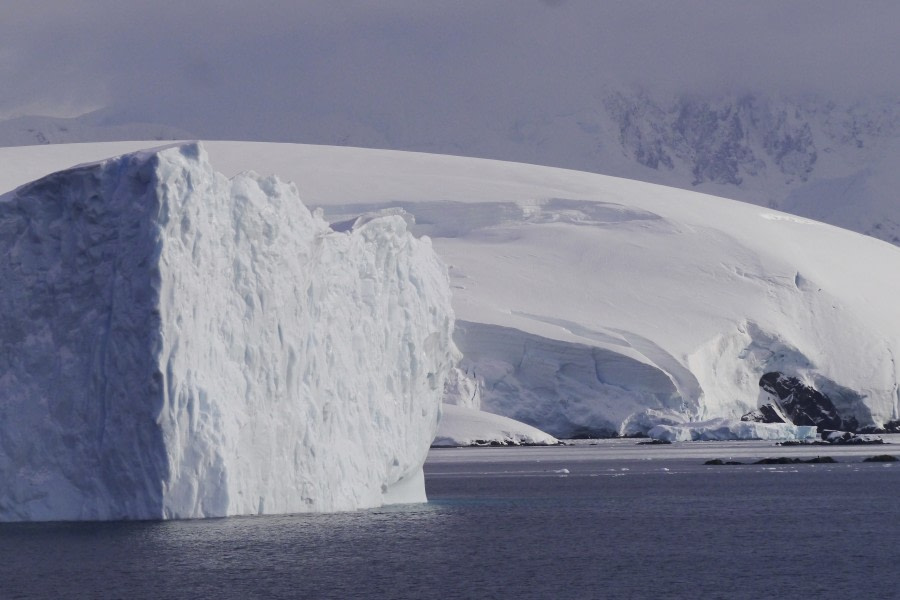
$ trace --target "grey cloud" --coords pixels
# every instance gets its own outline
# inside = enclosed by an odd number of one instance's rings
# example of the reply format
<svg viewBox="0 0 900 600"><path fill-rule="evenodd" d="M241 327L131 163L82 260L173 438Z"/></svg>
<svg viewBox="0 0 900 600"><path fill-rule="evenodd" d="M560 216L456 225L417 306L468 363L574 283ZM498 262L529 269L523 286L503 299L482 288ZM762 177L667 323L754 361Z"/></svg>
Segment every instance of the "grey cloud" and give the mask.
<svg viewBox="0 0 900 600"><path fill-rule="evenodd" d="M616 82L684 92L743 87L787 92L818 91L841 95L899 94L900 83L895 58L900 52L895 23L900 22L900 4L889 2L846 3L842 0L726 2L712 0L609 2L566 0L425 3L415 0L321 2L276 0L263 3L223 3L211 0L132 2L58 0L8 10L0 22L0 114L25 106L108 106L142 120L159 120L214 136L288 138L296 122L343 114L395 121L393 127L419 127L429 119L461 119L473 114L502 114L510 109L575 108L594 101L603 85Z"/></svg>

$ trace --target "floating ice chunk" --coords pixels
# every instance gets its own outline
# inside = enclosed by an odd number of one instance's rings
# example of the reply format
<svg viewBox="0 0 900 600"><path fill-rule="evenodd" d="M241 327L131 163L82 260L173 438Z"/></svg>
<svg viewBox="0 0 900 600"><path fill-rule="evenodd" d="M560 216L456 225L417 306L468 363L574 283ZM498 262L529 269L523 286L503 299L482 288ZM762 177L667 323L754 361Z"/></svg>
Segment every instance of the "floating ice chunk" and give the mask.
<svg viewBox="0 0 900 600"><path fill-rule="evenodd" d="M303 206L293 185L247 173L229 180L214 171L198 143L128 155L50 175L0 198L0 243L2 247L0 310L0 520L61 520L191 518L240 514L343 510L425 499L421 468L437 425L444 382L454 358L448 277L427 239L415 240L400 216L377 217L339 234Z"/></svg>

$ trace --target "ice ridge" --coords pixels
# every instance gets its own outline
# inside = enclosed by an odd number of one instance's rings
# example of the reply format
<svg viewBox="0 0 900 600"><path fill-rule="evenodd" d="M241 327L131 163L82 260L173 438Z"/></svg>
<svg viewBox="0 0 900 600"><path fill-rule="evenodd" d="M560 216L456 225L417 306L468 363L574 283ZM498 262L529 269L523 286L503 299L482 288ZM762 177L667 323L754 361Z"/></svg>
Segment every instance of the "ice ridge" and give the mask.
<svg viewBox="0 0 900 600"><path fill-rule="evenodd" d="M427 238L415 239L400 216L377 218L338 234L302 204L295 185L247 172L230 179L214 171L201 144L191 143L135 153L53 174L0 197L0 243L7 258L0 271L0 521L192 518L230 515L345 510L425 499L421 468L437 427L444 382L457 354L452 341L453 317L447 273Z"/></svg>

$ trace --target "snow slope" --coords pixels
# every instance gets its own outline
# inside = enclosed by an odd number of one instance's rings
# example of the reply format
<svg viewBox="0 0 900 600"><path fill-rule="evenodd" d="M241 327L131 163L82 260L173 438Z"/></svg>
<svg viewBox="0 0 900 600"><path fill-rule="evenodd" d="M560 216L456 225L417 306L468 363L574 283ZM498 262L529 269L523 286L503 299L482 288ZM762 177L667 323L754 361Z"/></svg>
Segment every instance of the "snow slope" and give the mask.
<svg viewBox="0 0 900 600"><path fill-rule="evenodd" d="M557 439L536 428L503 416L451 404L445 404L436 436L432 443L432 447L447 447L497 445L511 446L516 445L554 445L560 443Z"/></svg>
<svg viewBox="0 0 900 600"><path fill-rule="evenodd" d="M424 499L423 462L437 426L444 381L454 358L450 296L446 272L427 241L413 238L400 217L376 218L340 234L302 205L294 185L248 173L229 180L212 169L202 146L187 144L124 156L59 172L0 196L0 239L6 259L0 267L4 290L0 302L0 520L147 519L344 510Z"/></svg>
<svg viewBox="0 0 900 600"><path fill-rule="evenodd" d="M449 265L458 322L456 340L463 353L462 371L471 374L483 409L523 421L556 436L646 432L654 426L720 418L736 419L758 406L760 377L767 372L782 372L828 394L840 412L864 425L898 419L898 369L894 359L900 337L900 316L894 307L900 284L890 273L900 272L900 250L878 240L772 210L675 189L581 172L511 163L409 153L281 144L212 142L207 145L213 165L229 176L245 169L280 173L296 182L309 204L323 207L329 219L348 228L357 216L388 208L407 219L414 233L431 235L436 250ZM0 184L15 185L21 171L52 168L119 152L140 144L0 149Z"/></svg>

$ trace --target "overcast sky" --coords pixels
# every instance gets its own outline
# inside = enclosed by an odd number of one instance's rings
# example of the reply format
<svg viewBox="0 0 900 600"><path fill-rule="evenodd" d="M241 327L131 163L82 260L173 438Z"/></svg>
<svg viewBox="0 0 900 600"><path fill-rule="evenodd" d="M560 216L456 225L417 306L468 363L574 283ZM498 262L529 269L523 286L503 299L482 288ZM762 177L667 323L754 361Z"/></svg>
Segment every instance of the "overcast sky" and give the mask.
<svg viewBox="0 0 900 600"><path fill-rule="evenodd" d="M594 0L370 0L260 0L253 2L214 0L4 0L0 16L0 118L24 114L70 115L110 106L136 120L164 122L209 136L275 139L289 121L329 115L405 115L410 120L462 114L555 106L573 110L595 101L598 90L611 81L686 92L745 88L769 91L817 91L840 96L850 93L866 96L900 93L900 2L851 2L844 0L674 0L613 2Z"/></svg>

